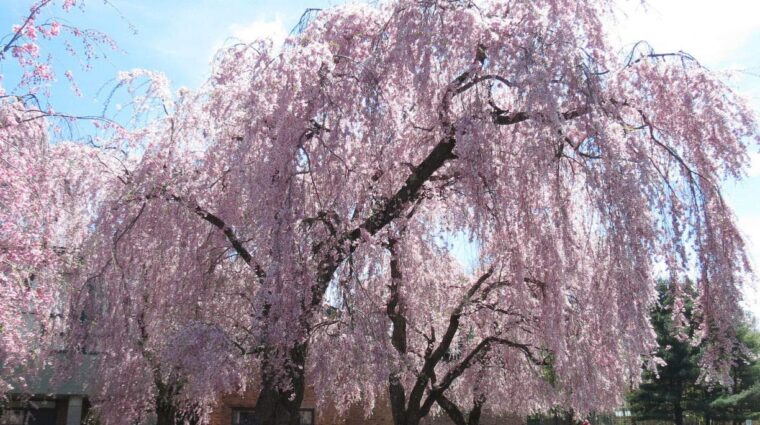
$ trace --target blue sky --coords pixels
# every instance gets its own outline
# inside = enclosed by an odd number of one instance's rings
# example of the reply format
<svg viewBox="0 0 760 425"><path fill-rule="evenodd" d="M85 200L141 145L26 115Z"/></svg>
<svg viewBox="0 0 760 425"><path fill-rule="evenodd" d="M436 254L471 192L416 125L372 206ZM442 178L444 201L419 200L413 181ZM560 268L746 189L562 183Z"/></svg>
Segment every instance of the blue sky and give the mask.
<svg viewBox="0 0 760 425"><path fill-rule="evenodd" d="M682 50L691 54L704 65L716 72L725 73L729 83L749 101L756 113L760 113L760 18L760 2L752 0L649 0L646 9L636 0L630 0L623 11L626 16L620 19L616 27L620 45L625 47L638 40L646 40L657 50L662 52ZM752 162L747 178L740 182L724 182L723 187L727 201L735 210L740 229L747 240L749 253L757 275L760 275L760 153L760 147L755 145L750 148ZM760 286L756 277L745 293L747 300L746 307L760 320Z"/></svg>
<svg viewBox="0 0 760 425"><path fill-rule="evenodd" d="M98 0L88 0L85 13L75 11L57 16L75 25L102 30L112 36L123 51L110 53L107 59L96 62L90 72L80 71L76 60L67 57L59 45L50 45L58 70L72 69L76 74L84 95L80 98L73 97L65 84L53 85L54 102L59 110L80 114L96 114L101 111L109 86L118 71L141 68L163 71L170 78L175 89L182 86L197 87L209 73L209 63L216 49L232 40L248 41L262 37L270 37L277 41L285 37L306 8L323 8L344 2L335 0L110 0L110 5ZM685 51L693 55L704 65L716 71L725 72L729 82L751 102L756 111L760 111L760 18L760 1L753 0L649 0L645 9L638 0L628 0L621 9L621 15L614 28L614 35L622 51L630 48L637 40L646 40L658 51ZM748 178L739 183L724 182L728 202L735 208L740 227L748 241L750 253L756 270L760 270L760 157L757 146L752 146L752 163ZM28 9L29 0L0 0L0 34L6 34ZM760 317L760 292L756 278L753 287L747 291L748 307ZM0 73L10 73L10 69L0 69Z"/></svg>

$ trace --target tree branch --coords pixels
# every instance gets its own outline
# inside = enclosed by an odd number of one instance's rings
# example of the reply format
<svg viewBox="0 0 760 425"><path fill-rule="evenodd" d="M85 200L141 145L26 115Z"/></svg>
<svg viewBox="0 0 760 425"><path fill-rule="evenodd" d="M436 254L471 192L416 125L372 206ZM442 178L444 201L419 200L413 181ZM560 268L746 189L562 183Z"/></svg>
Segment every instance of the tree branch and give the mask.
<svg viewBox="0 0 760 425"><path fill-rule="evenodd" d="M515 342L505 338L493 336L484 339L455 367L448 372L439 383L432 388L421 409L422 412L427 412L436 400L436 392L441 394L447 390L455 380L477 361L481 359L491 348L495 344L499 344L504 345L521 350L529 361L536 365L545 365L545 361L536 359L528 345Z"/></svg>
<svg viewBox="0 0 760 425"><path fill-rule="evenodd" d="M386 312L392 323L392 328L391 343L398 353L402 355L406 353L407 347L406 320L403 315L402 308L399 304L400 300L399 290L402 282L402 275L399 264L398 254L396 248L396 241L391 239L388 244L388 248L391 254L390 268L391 276L391 284L389 285L390 293L386 307Z"/></svg>
<svg viewBox="0 0 760 425"><path fill-rule="evenodd" d="M422 368L418 375L417 379L410 395L409 405L418 405L421 400L428 382L432 376L435 368L445 354L449 349L459 327L459 320L464 308L487 279L494 273L493 266L477 280L467 292L465 296L460 302L450 315L447 329L436 349L427 355ZM427 405L427 410L431 407ZM424 407L422 411L426 411ZM432 399L430 404L432 405Z"/></svg>
<svg viewBox="0 0 760 425"><path fill-rule="evenodd" d="M450 400L442 393L435 393L434 397L436 403L440 406L455 425L468 425L467 421L466 421L464 416L458 406Z"/></svg>
<svg viewBox="0 0 760 425"><path fill-rule="evenodd" d="M250 253L245 247L242 241L238 238L233 229L224 222L221 218L205 209L199 205L188 201L179 196L171 194L165 194L163 197L165 200L175 202L185 206L191 210L197 216L221 230L235 251L245 263L251 267L261 283L266 279L266 273L260 265L254 262ZM157 198L157 195L147 195L147 199Z"/></svg>

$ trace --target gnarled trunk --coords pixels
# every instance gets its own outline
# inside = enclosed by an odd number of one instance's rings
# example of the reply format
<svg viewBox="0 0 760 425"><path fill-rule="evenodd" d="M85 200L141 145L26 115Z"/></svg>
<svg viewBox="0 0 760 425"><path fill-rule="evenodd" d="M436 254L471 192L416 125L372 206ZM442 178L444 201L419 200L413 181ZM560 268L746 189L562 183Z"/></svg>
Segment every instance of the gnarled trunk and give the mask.
<svg viewBox="0 0 760 425"><path fill-rule="evenodd" d="M169 406L162 405L157 407L156 412L157 418L156 425L175 425L176 422L174 409Z"/></svg>
<svg viewBox="0 0 760 425"><path fill-rule="evenodd" d="M262 386L253 413L255 425L299 425L300 420L299 411L303 399L305 388L305 381L304 370L307 347L305 341L291 349L289 353L290 364L284 365L265 364L262 370ZM282 367L282 371L277 369Z"/></svg>
<svg viewBox="0 0 760 425"><path fill-rule="evenodd" d="M175 420L177 413L174 402L174 398L177 392L175 387L165 383L161 380L156 368L154 369L156 390L155 404L157 419L156 425L175 425Z"/></svg>

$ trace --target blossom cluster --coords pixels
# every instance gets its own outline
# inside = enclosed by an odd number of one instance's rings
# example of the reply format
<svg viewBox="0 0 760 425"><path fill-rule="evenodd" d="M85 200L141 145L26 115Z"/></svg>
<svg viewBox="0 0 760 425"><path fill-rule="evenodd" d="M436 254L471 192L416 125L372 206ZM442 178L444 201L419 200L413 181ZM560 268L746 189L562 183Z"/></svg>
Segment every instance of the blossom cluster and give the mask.
<svg viewBox="0 0 760 425"><path fill-rule="evenodd" d="M277 52L265 41L220 50L210 80L198 90L172 94L162 74L144 71L121 73L118 82L130 90L144 80L149 88L135 96L141 127L115 131L114 141L97 150L59 147L72 162L55 185L55 195L38 198L23 184L13 191L19 211L0 221L17 240L32 220L45 221L51 205L69 205L64 218L11 244L20 247L48 239L76 246L76 264L67 270L66 320L70 353L102 353L96 400L103 424L132 423L173 409L204 422L218 394L257 387L272 406L290 408L302 399L306 379L316 390L321 404L343 412L354 404L367 411L389 401L395 417L410 425L431 414L530 412L559 407L581 412L618 407L626 390L640 380L640 366L655 364L655 335L649 322L657 265L666 264L673 281L693 280L700 293L695 306L704 323L698 344L704 344L706 377L726 379L735 342L730 331L739 316L740 289L748 270L742 238L716 183L741 176L747 166L747 144L758 139L755 117L742 100L715 76L682 54L663 55L637 48L624 60L613 54L604 34L614 5L607 1L474 2L401 0L369 7L350 5L321 12ZM7 184L47 175L40 155L19 156ZM58 256L20 249L33 270L44 269ZM19 136L6 148L21 151L21 140L37 140L40 150L50 149L40 128L27 126L33 137Z"/></svg>

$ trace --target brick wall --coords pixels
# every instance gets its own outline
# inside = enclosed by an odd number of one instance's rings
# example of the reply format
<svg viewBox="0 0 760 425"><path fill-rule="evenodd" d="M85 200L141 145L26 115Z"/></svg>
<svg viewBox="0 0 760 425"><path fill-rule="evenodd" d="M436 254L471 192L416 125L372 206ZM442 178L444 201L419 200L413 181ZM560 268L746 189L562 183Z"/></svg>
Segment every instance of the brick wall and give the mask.
<svg viewBox="0 0 760 425"><path fill-rule="evenodd" d="M314 409L314 425L393 425L390 407L387 403L380 403L370 417L366 419L362 409L358 407L350 407L344 418L337 418L334 409L316 409L315 394L311 389L307 389L305 393L302 408ZM251 390L242 395L233 394L220 397L218 408L212 413L209 425L232 425L232 410L239 409L253 408L259 391ZM514 415L503 417L495 417L484 412L480 425L526 425L525 418ZM448 425L453 424L445 415L427 419L423 421L423 425Z"/></svg>
<svg viewBox="0 0 760 425"><path fill-rule="evenodd" d="M258 390L250 390L242 394L230 394L221 396L219 400L218 406L211 415L209 425L231 425L233 411L237 409L252 409L255 405L258 394ZM315 400L313 391L307 390L304 395L304 399L302 403L302 408L315 408ZM315 425L321 425L326 423L320 420L320 413L315 410Z"/></svg>

